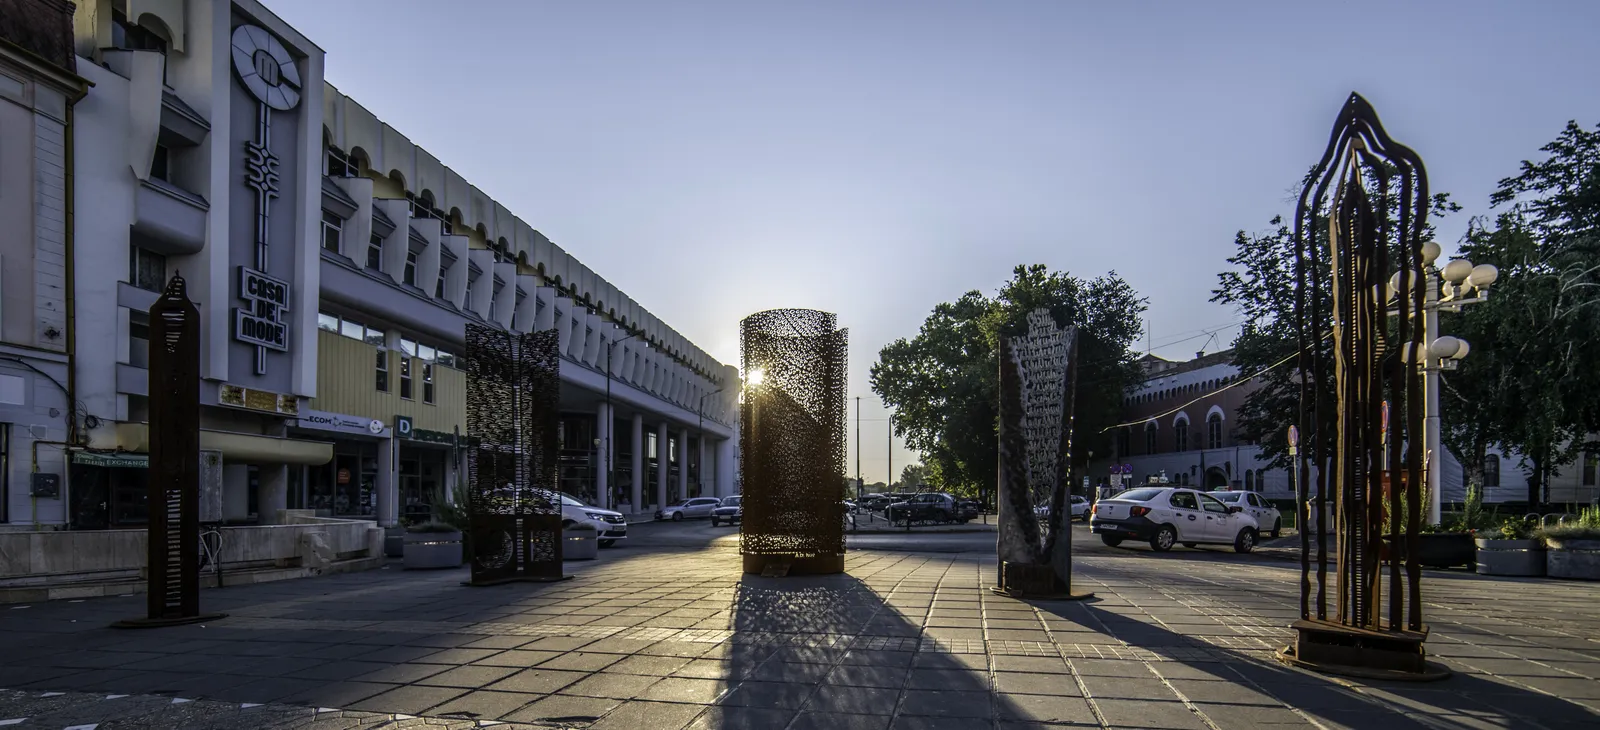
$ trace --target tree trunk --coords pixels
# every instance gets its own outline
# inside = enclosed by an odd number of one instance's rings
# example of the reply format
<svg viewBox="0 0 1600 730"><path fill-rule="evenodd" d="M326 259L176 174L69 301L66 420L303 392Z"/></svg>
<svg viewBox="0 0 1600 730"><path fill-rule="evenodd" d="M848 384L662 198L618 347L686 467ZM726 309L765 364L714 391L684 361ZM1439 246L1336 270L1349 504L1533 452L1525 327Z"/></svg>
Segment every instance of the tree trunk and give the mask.
<svg viewBox="0 0 1600 730"><path fill-rule="evenodd" d="M1529 458L1533 466L1527 472L1527 498L1529 512L1539 513L1542 503L1541 497L1542 491L1542 482L1544 477L1543 460L1539 456Z"/></svg>
<svg viewBox="0 0 1600 730"><path fill-rule="evenodd" d="M1471 447L1471 451L1466 461L1463 465L1463 482L1464 492L1474 484L1479 485L1480 489L1484 487L1484 464L1487 453L1487 442L1480 440L1474 440Z"/></svg>

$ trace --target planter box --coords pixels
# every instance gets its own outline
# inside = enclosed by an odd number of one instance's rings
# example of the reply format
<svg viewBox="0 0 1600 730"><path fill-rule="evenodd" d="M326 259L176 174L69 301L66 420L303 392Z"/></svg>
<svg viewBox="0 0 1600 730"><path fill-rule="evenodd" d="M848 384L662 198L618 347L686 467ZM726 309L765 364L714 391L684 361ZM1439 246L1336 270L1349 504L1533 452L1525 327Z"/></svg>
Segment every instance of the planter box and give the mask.
<svg viewBox="0 0 1600 730"><path fill-rule="evenodd" d="M1474 566L1476 561L1476 549L1473 533L1426 533L1419 535L1419 553L1417 558L1420 565L1433 568L1447 568L1461 566ZM1401 560L1407 560L1404 537L1397 550ZM1385 536L1383 541L1385 549L1392 549L1389 537Z"/></svg>
<svg viewBox="0 0 1600 730"><path fill-rule="evenodd" d="M564 544L562 548L562 560L590 560L598 558L598 531L592 526L586 523L580 523L564 528L560 534Z"/></svg>
<svg viewBox="0 0 1600 730"><path fill-rule="evenodd" d="M1477 574L1507 576L1543 576L1546 572L1546 551L1542 540L1533 539L1515 540L1477 538L1476 543Z"/></svg>
<svg viewBox="0 0 1600 730"><path fill-rule="evenodd" d="M1600 580L1600 540L1566 540L1547 538L1547 575L1551 577L1587 580Z"/></svg>
<svg viewBox="0 0 1600 730"><path fill-rule="evenodd" d="M460 532L446 533L407 533L404 537L403 561L406 569L458 568L463 563L463 551L462 536Z"/></svg>

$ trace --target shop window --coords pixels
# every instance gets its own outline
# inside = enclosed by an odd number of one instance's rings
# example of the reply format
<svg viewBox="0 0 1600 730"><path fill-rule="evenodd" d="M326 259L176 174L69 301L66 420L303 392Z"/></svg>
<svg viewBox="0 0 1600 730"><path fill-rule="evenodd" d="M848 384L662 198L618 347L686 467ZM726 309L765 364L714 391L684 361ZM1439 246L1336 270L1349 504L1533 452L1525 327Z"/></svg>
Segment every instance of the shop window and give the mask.
<svg viewBox="0 0 1600 730"><path fill-rule="evenodd" d="M390 392L389 382L388 351L380 349L376 352L375 365L375 380L376 390L380 392Z"/></svg>
<svg viewBox="0 0 1600 730"><path fill-rule="evenodd" d="M340 253L341 249L340 243L342 231L343 219L333 213L324 211L322 215L322 248L333 253Z"/></svg>
<svg viewBox="0 0 1600 730"><path fill-rule="evenodd" d="M366 257L366 268L377 270L382 270L382 241L380 236L373 234L370 239Z"/></svg>
<svg viewBox="0 0 1600 730"><path fill-rule="evenodd" d="M417 253L414 249L407 253L403 276L403 283L407 285L416 286L416 272L418 260Z"/></svg>
<svg viewBox="0 0 1600 730"><path fill-rule="evenodd" d="M422 362L423 384L423 402L430 404L435 404L435 400L434 363L426 360Z"/></svg>
<svg viewBox="0 0 1600 730"><path fill-rule="evenodd" d="M403 355L399 358L400 362L400 396L404 399L413 399L413 391L412 364L413 358Z"/></svg>
<svg viewBox="0 0 1600 730"><path fill-rule="evenodd" d="M155 292L161 292L165 284L165 271L166 261L165 256L147 250L137 246L130 246L130 283L139 288Z"/></svg>

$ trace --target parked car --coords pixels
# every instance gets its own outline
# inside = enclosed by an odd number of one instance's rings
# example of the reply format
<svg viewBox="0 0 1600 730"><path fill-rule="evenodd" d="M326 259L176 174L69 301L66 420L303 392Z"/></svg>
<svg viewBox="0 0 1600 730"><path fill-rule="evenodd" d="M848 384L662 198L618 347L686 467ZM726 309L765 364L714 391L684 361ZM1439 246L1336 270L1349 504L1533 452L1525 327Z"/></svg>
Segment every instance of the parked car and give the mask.
<svg viewBox="0 0 1600 730"><path fill-rule="evenodd" d="M1228 491L1226 492L1213 492L1209 495L1231 506L1243 506L1243 512L1255 518L1258 525L1265 526L1270 525L1269 533L1272 538L1280 537L1282 529L1282 521L1281 514L1277 507L1257 493L1241 491Z"/></svg>
<svg viewBox="0 0 1600 730"><path fill-rule="evenodd" d="M1070 515L1072 519L1077 519L1087 522L1089 521L1091 504L1086 497L1078 495L1071 496Z"/></svg>
<svg viewBox="0 0 1600 730"><path fill-rule="evenodd" d="M942 523L967 520L961 516L959 508L954 497L946 493L929 492L915 495L911 499L890 505L886 511L886 517L891 522L927 522Z"/></svg>
<svg viewBox="0 0 1600 730"><path fill-rule="evenodd" d="M712 527L716 527L723 523L732 524L742 524L742 495L735 495L723 498L718 506L713 509L710 519Z"/></svg>
<svg viewBox="0 0 1600 730"><path fill-rule="evenodd" d="M975 500L957 500L958 514L965 520L975 519L981 515L983 511L982 504Z"/></svg>
<svg viewBox="0 0 1600 730"><path fill-rule="evenodd" d="M591 506L562 492L558 497L561 504L562 524L564 529L581 522L590 524L597 531L598 545L603 548L613 546L618 540L627 539L627 526L625 517L619 512Z"/></svg>
<svg viewBox="0 0 1600 730"><path fill-rule="evenodd" d="M1126 539L1146 540L1154 551L1164 552L1179 544L1192 548L1200 544L1231 544L1238 553L1249 553L1257 541L1258 524L1253 516L1244 513L1241 506L1229 506L1209 495L1192 489L1154 486L1126 490L1109 499L1102 499L1094 506L1091 518L1091 531L1100 534L1105 545L1116 547Z"/></svg>
<svg viewBox="0 0 1600 730"><path fill-rule="evenodd" d="M680 521L687 518L701 518L710 517L714 509L720 505L721 499L709 497L700 497L688 499L660 510L656 514L656 520L667 520Z"/></svg>

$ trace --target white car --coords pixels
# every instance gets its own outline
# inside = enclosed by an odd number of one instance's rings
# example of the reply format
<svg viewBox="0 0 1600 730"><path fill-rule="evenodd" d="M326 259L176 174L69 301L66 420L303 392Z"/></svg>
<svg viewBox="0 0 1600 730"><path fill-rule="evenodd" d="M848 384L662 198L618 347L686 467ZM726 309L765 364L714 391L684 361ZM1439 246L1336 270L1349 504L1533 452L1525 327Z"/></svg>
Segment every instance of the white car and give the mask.
<svg viewBox="0 0 1600 730"><path fill-rule="evenodd" d="M721 502L718 498L706 497L691 498L674 505L669 506L657 512L656 516L658 520L667 520L680 521L687 518L699 518L710 517Z"/></svg>
<svg viewBox="0 0 1600 730"><path fill-rule="evenodd" d="M1257 493L1240 491L1228 491L1224 492L1213 492L1209 495L1231 506L1243 506L1243 512L1255 518L1259 526L1271 526L1265 531L1273 538L1280 537L1282 529L1282 520L1280 511L1273 504Z"/></svg>
<svg viewBox="0 0 1600 730"><path fill-rule="evenodd" d="M1096 503L1091 518L1091 531L1100 534L1105 545L1116 547L1127 539L1147 540L1153 550L1163 553L1178 544L1191 548L1201 544L1232 545L1237 552L1248 554L1256 544L1259 528L1256 519L1243 511L1243 506L1228 506L1210 495L1188 488L1151 486L1129 489Z"/></svg>
<svg viewBox="0 0 1600 730"><path fill-rule="evenodd" d="M578 522L585 522L593 526L597 532L598 543L599 547L611 547L618 540L627 539L627 521L621 513L588 505L562 492L560 498L563 524L563 528Z"/></svg>
<svg viewBox="0 0 1600 730"><path fill-rule="evenodd" d="M1074 495L1071 499L1070 517L1074 519L1080 519L1086 522L1089 520L1091 504L1086 497Z"/></svg>

